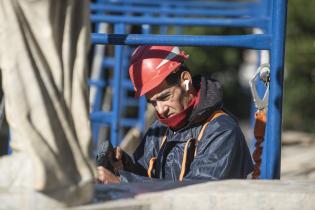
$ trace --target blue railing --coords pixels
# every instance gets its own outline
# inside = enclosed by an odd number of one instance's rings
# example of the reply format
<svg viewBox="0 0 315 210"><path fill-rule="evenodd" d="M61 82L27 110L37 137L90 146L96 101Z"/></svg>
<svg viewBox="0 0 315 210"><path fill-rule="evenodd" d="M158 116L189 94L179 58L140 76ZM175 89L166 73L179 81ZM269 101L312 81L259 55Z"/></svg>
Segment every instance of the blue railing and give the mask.
<svg viewBox="0 0 315 210"><path fill-rule="evenodd" d="M92 33L92 40L93 44L115 45L115 64L114 79L106 83L99 82L99 86L108 84L113 86L116 93L113 98L113 109L108 113L103 113L99 110L91 113L91 120L111 125L111 140L116 146L119 142L119 126L130 126L135 125L140 118L144 118L144 112L139 115L137 119L125 119L120 116L121 102L120 96L125 79L121 80L121 74L122 45L166 45L189 46L222 46L246 48L260 50L268 50L270 54L270 64L271 68L270 81L270 93L269 100L266 132L265 136L263 158L261 170L261 178L266 179L280 179L281 130L282 108L284 51L287 0L263 0L259 2L218 2L196 1L181 1L177 0L169 1L163 0L157 1L135 0L107 0L105 4L91 4L92 12L98 12L91 15L91 21L94 23L105 23L114 25L115 30L113 34ZM262 34L223 35L215 36L205 35L201 36L193 35L139 34L130 34L125 32L126 26L135 26L133 25L148 26L154 25L162 27L171 26L189 27L193 26L212 27L229 27L258 28L262 29ZM116 14L117 12L128 13L128 18ZM160 7L163 9L159 10L157 8L153 11L152 7ZM201 17L190 17L194 15L198 16L198 12ZM137 13L138 16L132 16L132 13ZM186 14L187 8L190 14ZM141 110L145 109L142 105ZM119 5L123 5L120 9Z"/></svg>
<svg viewBox="0 0 315 210"><path fill-rule="evenodd" d="M192 16L226 16L230 17L251 16L255 16L259 10L259 8L255 8L248 9L250 8L232 9L220 9L222 10L214 9L204 9L192 10L185 8L182 6L178 8L174 8L162 7L157 9L154 5L150 7L146 6L131 6L133 5L127 6L111 5L95 4L91 4L90 8L92 13L95 12L100 12L109 13L113 12L124 13L137 13L153 15L170 15L183 16L187 17Z"/></svg>

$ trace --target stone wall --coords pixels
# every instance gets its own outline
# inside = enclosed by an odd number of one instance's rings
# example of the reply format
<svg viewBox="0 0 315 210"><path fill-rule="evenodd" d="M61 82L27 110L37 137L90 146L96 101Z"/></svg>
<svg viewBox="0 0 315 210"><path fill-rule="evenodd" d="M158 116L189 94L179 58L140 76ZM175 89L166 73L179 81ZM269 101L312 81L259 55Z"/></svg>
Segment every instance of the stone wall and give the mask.
<svg viewBox="0 0 315 210"><path fill-rule="evenodd" d="M209 182L175 189L152 193L146 193L137 195L133 198L124 199L75 208L70 210L118 210L127 209L142 210L146 209L151 210L205 210L241 210L245 209L266 210L278 209L291 210L315 210L315 183L311 181L304 181L276 180L272 181L254 180L229 180L225 181Z"/></svg>

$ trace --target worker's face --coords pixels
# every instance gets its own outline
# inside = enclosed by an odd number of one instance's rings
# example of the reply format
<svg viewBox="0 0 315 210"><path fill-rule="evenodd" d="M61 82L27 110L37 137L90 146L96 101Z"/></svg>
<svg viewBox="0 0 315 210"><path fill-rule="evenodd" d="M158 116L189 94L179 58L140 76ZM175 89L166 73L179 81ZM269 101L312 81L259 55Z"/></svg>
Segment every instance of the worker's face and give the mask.
<svg viewBox="0 0 315 210"><path fill-rule="evenodd" d="M181 85L169 86L165 80L161 84L149 92L145 95L147 99L148 103L152 104L155 109L156 112L163 118L168 118L174 115L179 113L183 110L187 108L189 101L186 92L182 86Z"/></svg>

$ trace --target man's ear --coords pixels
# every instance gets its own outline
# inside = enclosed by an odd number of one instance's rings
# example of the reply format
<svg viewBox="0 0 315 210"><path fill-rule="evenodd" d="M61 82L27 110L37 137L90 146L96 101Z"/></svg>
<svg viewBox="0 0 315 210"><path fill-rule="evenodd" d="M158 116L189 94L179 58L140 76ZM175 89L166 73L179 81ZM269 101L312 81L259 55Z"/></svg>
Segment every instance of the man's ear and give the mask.
<svg viewBox="0 0 315 210"><path fill-rule="evenodd" d="M186 90L187 91L189 90L192 84L192 78L189 72L187 71L183 71L181 75L181 84L182 88Z"/></svg>

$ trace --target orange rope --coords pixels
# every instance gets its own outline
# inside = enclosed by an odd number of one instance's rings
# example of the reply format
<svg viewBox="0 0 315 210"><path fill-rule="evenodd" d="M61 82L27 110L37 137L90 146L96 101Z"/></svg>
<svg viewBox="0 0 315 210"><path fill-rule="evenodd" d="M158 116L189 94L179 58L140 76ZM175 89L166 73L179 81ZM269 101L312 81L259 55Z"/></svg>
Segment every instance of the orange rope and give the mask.
<svg viewBox="0 0 315 210"><path fill-rule="evenodd" d="M258 179L260 175L260 171L262 151L263 150L262 145L264 138L266 123L266 115L265 111L261 110L258 110L255 114L255 119L254 134L256 139L255 148L255 149L252 156L255 163L254 164L254 170L252 175L252 179Z"/></svg>

